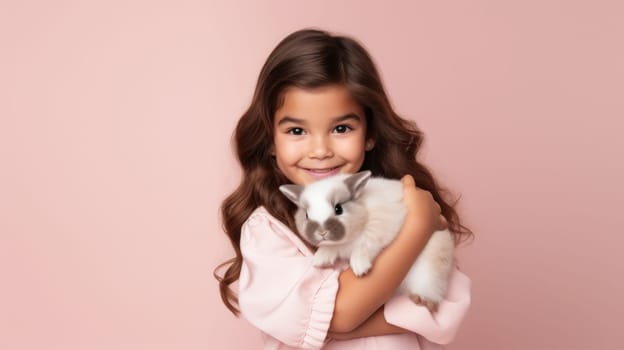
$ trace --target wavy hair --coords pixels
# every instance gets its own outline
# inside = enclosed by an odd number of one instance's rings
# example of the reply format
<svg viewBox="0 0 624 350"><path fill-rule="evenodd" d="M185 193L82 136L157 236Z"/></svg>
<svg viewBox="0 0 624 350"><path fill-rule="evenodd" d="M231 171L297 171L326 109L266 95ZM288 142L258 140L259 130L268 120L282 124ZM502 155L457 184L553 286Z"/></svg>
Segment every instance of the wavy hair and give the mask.
<svg viewBox="0 0 624 350"><path fill-rule="evenodd" d="M450 194L440 187L428 169L416 159L424 136L414 122L401 118L392 108L373 60L362 45L352 38L335 35L316 29L303 29L290 34L281 41L270 54L261 70L250 106L239 120L233 136L235 150L243 171L240 185L222 202L221 209L223 228L230 240L235 252L235 257L217 266L213 273L218 282L222 299L228 309L237 316L239 312L237 295L229 287L239 279L242 263L240 244L241 226L257 207L264 206L269 213L296 232L293 216L296 208L277 188L289 181L278 168L271 154L273 146L274 114L283 102L284 93L287 88L313 89L333 84L342 84L363 108L367 119L367 138L375 139L375 147L366 153L362 169L369 169L374 176L398 179L407 174L412 175L417 186L430 192L439 204L457 245L474 234L461 223L455 208L457 201L444 198ZM217 272L222 268L227 268L222 276Z"/></svg>

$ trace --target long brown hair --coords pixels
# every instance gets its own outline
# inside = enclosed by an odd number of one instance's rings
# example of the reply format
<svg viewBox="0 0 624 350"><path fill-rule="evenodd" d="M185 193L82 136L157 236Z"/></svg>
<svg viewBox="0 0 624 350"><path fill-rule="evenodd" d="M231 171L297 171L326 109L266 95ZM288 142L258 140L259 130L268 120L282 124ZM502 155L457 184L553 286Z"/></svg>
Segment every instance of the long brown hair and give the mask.
<svg viewBox="0 0 624 350"><path fill-rule="evenodd" d="M376 176L398 179L407 174L412 175L417 186L431 192L434 198L438 202L458 244L473 235L469 229L462 225L455 209L456 200L449 204L442 194L449 195L447 191L439 187L429 170L415 158L423 141L423 135L414 122L399 117L393 110L384 89L378 72L370 56L360 43L349 37L332 35L324 31L313 29L305 29L290 34L280 42L270 54L261 70L250 106L239 120L234 135L235 149L243 171L243 175L239 187L223 201L221 208L223 227L235 251L235 257L221 264L215 269L214 274L218 281L223 302L234 314L238 314L237 296L229 287L239 279L242 263L242 259L239 242L243 223L257 207L264 206L268 212L296 232L293 216L296 207L278 191L278 187L289 182L277 167L271 155L273 144L273 117L282 102L285 89L292 87L312 89L332 84L342 84L363 107L367 120L367 138L375 139L375 147L366 153L362 169L368 169ZM223 276L216 273L221 267L227 267Z"/></svg>

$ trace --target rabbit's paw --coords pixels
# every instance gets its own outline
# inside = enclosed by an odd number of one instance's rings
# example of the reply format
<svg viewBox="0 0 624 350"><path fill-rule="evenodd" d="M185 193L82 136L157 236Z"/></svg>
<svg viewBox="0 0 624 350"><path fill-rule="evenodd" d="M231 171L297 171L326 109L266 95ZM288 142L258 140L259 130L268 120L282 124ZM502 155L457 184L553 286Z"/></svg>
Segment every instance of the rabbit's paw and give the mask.
<svg viewBox="0 0 624 350"><path fill-rule="evenodd" d="M337 258L336 254L334 252L319 248L316 252L313 258L313 265L316 267L327 267L333 265Z"/></svg>
<svg viewBox="0 0 624 350"><path fill-rule="evenodd" d="M359 277L365 274L369 271L372 266L372 262L366 254L359 254L354 251L350 259L350 266L355 275Z"/></svg>
<svg viewBox="0 0 624 350"><path fill-rule="evenodd" d="M410 299L415 303L424 306L432 313L436 312L438 308L439 304L438 302L433 300L422 297L418 295L410 295Z"/></svg>

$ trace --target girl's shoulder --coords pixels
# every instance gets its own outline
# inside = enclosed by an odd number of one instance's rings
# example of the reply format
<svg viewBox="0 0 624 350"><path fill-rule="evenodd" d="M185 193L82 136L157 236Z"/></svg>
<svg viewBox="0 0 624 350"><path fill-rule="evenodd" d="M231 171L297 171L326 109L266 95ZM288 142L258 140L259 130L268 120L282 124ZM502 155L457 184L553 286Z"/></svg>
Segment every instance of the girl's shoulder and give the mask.
<svg viewBox="0 0 624 350"><path fill-rule="evenodd" d="M254 226L258 224L260 222L266 220L274 220L278 221L262 206L259 206L253 211L245 221L243 224L243 227L248 226Z"/></svg>
<svg viewBox="0 0 624 350"><path fill-rule="evenodd" d="M268 212L266 208L261 206L256 208L244 223L241 230L241 250L246 251L253 250L257 252L263 252L273 254L278 254L311 256L313 254L310 250L297 235L287 226Z"/></svg>
<svg viewBox="0 0 624 350"><path fill-rule="evenodd" d="M279 235L285 235L294 234L286 225L276 218L263 206L259 206L248 217L243 224L242 228L242 232L252 230L255 228L259 228L263 230L267 230Z"/></svg>

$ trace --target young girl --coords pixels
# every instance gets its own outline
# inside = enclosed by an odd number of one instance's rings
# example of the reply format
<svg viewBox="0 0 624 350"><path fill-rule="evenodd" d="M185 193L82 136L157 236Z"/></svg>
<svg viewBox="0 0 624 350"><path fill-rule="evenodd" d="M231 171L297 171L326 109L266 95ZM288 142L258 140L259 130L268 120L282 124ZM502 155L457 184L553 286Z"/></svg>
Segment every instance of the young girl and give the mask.
<svg viewBox="0 0 624 350"><path fill-rule="evenodd" d="M234 314L240 313L263 333L264 349L409 349L430 349L452 340L470 304L470 279L456 269L452 274L447 297L433 314L404 295L393 294L433 231L447 227L454 233L457 243L473 234L460 223L456 210L441 197L441 190L429 171L415 158L424 137L413 123L398 116L391 107L374 64L365 49L353 39L317 30L302 30L291 34L281 41L269 56L260 73L251 105L239 121L235 133L236 151L244 172L240 186L221 204L223 223L237 256L220 266L229 266L223 276L217 276L223 301ZM402 179L407 216L397 237L376 259L373 267L365 276L357 278L348 267L318 268L313 266L314 247L307 246L297 233L293 217L296 207L277 190L280 185L290 183L305 184L339 173L353 173L367 169L375 176ZM238 294L229 287L238 280Z"/></svg>

